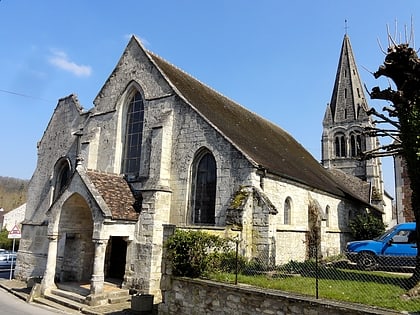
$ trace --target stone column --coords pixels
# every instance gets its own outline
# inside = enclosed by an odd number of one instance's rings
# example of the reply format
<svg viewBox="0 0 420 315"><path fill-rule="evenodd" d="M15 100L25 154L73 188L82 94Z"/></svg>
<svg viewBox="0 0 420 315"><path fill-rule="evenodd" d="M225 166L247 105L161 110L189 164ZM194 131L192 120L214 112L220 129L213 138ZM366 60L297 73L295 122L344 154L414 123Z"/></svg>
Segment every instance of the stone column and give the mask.
<svg viewBox="0 0 420 315"><path fill-rule="evenodd" d="M58 238L58 234L48 235L49 243L47 261L46 267L41 285L41 293L43 294L48 293L51 289L55 288L55 283L54 278L55 280L56 263Z"/></svg>
<svg viewBox="0 0 420 315"><path fill-rule="evenodd" d="M103 293L104 279L104 265L106 248L108 240L92 240L95 244L95 250L93 268L93 272L91 280L91 287L90 289L91 295L97 295Z"/></svg>

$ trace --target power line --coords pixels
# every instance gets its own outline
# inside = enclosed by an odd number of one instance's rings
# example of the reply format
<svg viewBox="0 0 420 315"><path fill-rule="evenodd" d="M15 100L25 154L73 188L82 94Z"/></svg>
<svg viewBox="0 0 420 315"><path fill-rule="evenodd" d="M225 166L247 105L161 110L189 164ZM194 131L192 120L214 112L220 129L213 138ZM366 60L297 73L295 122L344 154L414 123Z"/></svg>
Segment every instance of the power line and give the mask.
<svg viewBox="0 0 420 315"><path fill-rule="evenodd" d="M0 93L1 92L18 96L34 99L41 100L47 102L51 102L53 101L42 98L25 94L11 91L0 89Z"/></svg>

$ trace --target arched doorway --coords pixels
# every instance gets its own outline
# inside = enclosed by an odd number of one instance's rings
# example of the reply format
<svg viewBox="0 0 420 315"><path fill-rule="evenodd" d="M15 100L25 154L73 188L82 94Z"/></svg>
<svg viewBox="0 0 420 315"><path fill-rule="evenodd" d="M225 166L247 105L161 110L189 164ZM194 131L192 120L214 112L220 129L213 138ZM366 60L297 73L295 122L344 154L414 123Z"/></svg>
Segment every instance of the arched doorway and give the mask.
<svg viewBox="0 0 420 315"><path fill-rule="evenodd" d="M90 281L92 275L94 256L94 245L92 241L93 225L92 213L85 199L80 194L74 194L66 200L62 207L59 223L59 246L57 254L57 259L56 278L63 282L75 281L78 282L86 282Z"/></svg>

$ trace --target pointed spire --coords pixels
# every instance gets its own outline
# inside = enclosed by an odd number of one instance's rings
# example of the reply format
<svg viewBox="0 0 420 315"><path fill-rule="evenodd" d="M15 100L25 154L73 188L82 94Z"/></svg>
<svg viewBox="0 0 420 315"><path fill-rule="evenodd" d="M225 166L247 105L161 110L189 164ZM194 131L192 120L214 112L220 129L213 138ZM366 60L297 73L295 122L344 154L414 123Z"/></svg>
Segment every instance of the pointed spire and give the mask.
<svg viewBox="0 0 420 315"><path fill-rule="evenodd" d="M337 70L335 82L329 109L331 112L332 120L336 123L355 120L365 120L367 117L365 112L368 108L364 94L363 88L357 68L355 60L348 35L346 33L343 40L339 62Z"/></svg>

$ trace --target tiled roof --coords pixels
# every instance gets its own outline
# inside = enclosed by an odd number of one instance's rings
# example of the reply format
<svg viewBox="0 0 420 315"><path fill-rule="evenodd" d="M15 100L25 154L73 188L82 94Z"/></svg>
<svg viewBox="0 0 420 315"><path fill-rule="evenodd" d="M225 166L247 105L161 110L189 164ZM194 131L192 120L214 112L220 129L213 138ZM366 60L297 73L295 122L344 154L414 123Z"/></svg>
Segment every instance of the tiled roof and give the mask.
<svg viewBox="0 0 420 315"><path fill-rule="evenodd" d="M113 219L126 220L138 220L138 215L133 206L135 199L127 182L121 176L116 174L105 173L89 170L86 173L93 184L111 211Z"/></svg>
<svg viewBox="0 0 420 315"><path fill-rule="evenodd" d="M189 75L152 53L147 52L151 58L160 69L168 81L191 106L211 124L217 128L230 142L253 161L256 166L260 166L272 173L342 197L347 196L346 189L334 181L332 177L308 151L290 135L278 126L255 114L203 84Z"/></svg>
<svg viewBox="0 0 420 315"><path fill-rule="evenodd" d="M371 190L370 183L362 180L354 176L349 175L342 171L338 169L329 169L328 171L333 174L335 180L342 184L341 185L345 186L350 193L366 203L370 203L370 198Z"/></svg>

